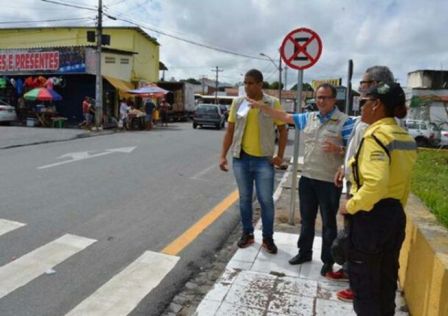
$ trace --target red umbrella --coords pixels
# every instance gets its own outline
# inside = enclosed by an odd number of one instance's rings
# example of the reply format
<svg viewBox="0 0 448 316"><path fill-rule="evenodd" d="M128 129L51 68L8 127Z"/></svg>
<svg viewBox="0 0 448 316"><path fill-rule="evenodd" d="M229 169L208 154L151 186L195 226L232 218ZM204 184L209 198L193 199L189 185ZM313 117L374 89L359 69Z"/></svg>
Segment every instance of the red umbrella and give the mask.
<svg viewBox="0 0 448 316"><path fill-rule="evenodd" d="M49 89L41 87L39 88L35 88L31 90L24 94L24 96L25 100L29 100L34 101L34 100L45 101L57 101L62 100L62 99L61 95L60 95L52 89Z"/></svg>

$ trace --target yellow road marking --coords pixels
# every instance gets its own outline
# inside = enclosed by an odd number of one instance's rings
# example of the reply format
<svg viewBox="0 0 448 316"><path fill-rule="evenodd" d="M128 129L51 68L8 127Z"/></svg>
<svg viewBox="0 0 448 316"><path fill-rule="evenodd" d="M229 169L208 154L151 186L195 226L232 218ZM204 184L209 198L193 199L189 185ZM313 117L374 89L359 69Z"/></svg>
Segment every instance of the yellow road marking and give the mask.
<svg viewBox="0 0 448 316"><path fill-rule="evenodd" d="M209 226L217 219L233 204L238 200L238 192L239 191L235 190L199 220L192 226L172 242L165 247L161 252L168 255L177 255L197 237Z"/></svg>

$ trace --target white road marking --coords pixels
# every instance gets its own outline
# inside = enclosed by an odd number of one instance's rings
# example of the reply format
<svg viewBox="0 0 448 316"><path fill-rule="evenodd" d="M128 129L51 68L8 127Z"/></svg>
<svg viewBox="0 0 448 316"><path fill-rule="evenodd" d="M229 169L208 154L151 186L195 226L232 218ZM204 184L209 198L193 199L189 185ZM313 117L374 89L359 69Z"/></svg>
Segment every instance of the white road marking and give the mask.
<svg viewBox="0 0 448 316"><path fill-rule="evenodd" d="M121 147L123 148L108 149L104 152L102 152L95 154L89 154L89 152L80 152L68 153L61 156L58 158L63 158L70 157L71 159L72 160L68 160L54 163L38 167L36 168L39 170L45 169L62 165L75 162L98 157L111 154L114 153L129 153L133 151L136 147Z"/></svg>
<svg viewBox="0 0 448 316"><path fill-rule="evenodd" d="M200 178L201 177L210 171L218 168L217 164L213 164L213 165L199 172L191 177L190 179L199 180L205 180Z"/></svg>
<svg viewBox="0 0 448 316"><path fill-rule="evenodd" d="M3 219L0 218L0 235L6 234L7 233L13 230L17 229L21 227L26 226L26 224L14 221Z"/></svg>
<svg viewBox="0 0 448 316"><path fill-rule="evenodd" d="M69 316L101 316L105 315L112 316L126 315L130 313L145 296L154 288L155 288L166 275L176 264L179 259L177 256L171 256L151 251L147 251L126 268L101 287L67 314Z"/></svg>
<svg viewBox="0 0 448 316"><path fill-rule="evenodd" d="M282 177L278 185L276 190L273 195L273 198L275 204L278 200L282 192L284 183L287 181L289 173L289 169L288 172L285 172ZM290 167L289 165L288 170Z"/></svg>
<svg viewBox="0 0 448 316"><path fill-rule="evenodd" d="M96 240L69 234L66 234L55 240L1 267L0 268L0 298L5 296L36 278L78 252L93 244Z"/></svg>

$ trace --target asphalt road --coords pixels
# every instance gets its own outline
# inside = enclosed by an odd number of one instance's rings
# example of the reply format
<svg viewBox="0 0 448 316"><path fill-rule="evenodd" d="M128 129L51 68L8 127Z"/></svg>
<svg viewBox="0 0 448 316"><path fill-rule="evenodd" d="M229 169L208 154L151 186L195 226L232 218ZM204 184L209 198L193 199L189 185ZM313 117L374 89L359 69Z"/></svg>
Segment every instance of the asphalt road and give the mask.
<svg viewBox="0 0 448 316"><path fill-rule="evenodd" d="M20 266L14 270L5 270L8 265L19 261L40 247L45 247L67 233L83 239L73 242L78 246L85 243L80 249L50 269L20 286L14 285L9 290L4 281L0 280L0 316L41 315L65 315L147 251L158 253L236 189L232 174L219 171L217 164L224 130L204 129L193 130L190 123L179 123L147 132L129 132L51 143L5 149L1 150L0 219L22 223L21 227L0 235L0 268L6 274L10 271L26 279L29 271ZM212 259L215 252L238 222L237 208L232 207L180 253L180 258L157 286L132 310L131 315L158 315L191 274L197 272L201 266ZM51 260L52 252L44 252L44 260Z"/></svg>

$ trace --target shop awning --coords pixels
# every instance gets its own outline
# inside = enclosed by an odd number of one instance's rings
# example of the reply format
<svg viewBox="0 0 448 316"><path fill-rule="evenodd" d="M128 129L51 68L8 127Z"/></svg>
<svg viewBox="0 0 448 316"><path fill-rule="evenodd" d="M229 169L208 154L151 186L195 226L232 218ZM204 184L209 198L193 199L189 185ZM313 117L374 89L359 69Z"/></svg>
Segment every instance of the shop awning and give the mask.
<svg viewBox="0 0 448 316"><path fill-rule="evenodd" d="M117 89L119 90L120 97L121 96L128 96L130 95L127 91L135 88L133 84L130 82L125 81L120 79L109 76L103 76L109 83Z"/></svg>

